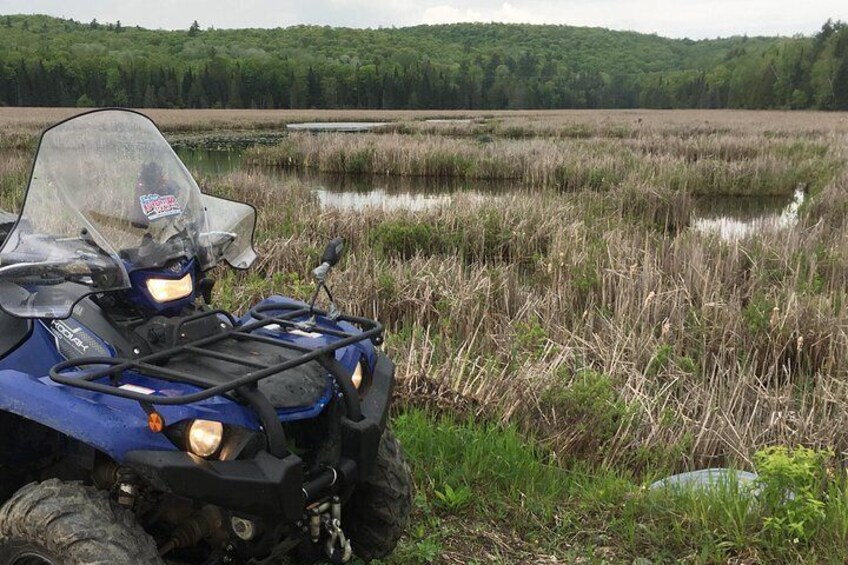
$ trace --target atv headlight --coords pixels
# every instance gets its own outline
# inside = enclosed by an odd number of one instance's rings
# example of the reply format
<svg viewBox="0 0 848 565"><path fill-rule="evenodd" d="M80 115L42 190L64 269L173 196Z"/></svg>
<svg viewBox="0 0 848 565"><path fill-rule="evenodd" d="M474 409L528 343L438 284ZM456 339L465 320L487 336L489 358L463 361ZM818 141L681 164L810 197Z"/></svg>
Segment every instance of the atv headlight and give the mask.
<svg viewBox="0 0 848 565"><path fill-rule="evenodd" d="M357 364L351 377L352 383L355 389L359 390L363 382L364 378L364 369L362 361L357 363Z"/></svg>
<svg viewBox="0 0 848 565"><path fill-rule="evenodd" d="M193 291L193 283L191 273L189 273L180 279L149 278L146 282L147 289L153 299L160 303L168 302L181 299L190 295Z"/></svg>
<svg viewBox="0 0 848 565"><path fill-rule="evenodd" d="M188 432L188 446L190 451L196 455L202 457L209 457L215 454L218 450L221 444L223 436L223 424L215 421L201 420L195 420L189 425Z"/></svg>

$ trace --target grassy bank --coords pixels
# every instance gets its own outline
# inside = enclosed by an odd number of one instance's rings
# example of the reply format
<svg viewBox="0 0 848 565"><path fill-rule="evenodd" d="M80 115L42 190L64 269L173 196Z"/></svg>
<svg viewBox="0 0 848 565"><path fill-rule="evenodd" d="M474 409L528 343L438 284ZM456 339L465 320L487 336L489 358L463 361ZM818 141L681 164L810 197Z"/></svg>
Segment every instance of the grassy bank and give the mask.
<svg viewBox="0 0 848 565"><path fill-rule="evenodd" d="M647 482L626 471L591 467L579 463L563 468L551 464L553 458L541 447L527 441L512 428L434 416L415 409L395 417L394 427L412 462L416 485L415 524L390 562L516 563L593 562L633 563L636 558L656 563L681 561L695 563L844 563L848 531L848 483L842 471L834 471L828 455L804 450L762 452L758 458L759 495L730 478L705 491L647 490ZM797 498L786 503L784 487L792 490Z"/></svg>

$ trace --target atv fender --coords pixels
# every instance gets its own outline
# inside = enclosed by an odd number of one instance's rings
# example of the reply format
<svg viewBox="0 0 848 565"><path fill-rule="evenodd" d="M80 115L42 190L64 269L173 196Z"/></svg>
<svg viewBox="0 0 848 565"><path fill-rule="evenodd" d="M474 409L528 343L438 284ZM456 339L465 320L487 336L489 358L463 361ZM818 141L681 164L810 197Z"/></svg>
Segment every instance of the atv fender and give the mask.
<svg viewBox="0 0 848 565"><path fill-rule="evenodd" d="M0 370L0 410L17 415L55 430L103 452L120 462L126 452L140 449L172 451L177 449L164 435L153 433L147 426L147 415L139 404L127 401L120 409L92 399L86 399L71 393L63 387L50 384L49 377L38 378L22 372L13 370Z"/></svg>

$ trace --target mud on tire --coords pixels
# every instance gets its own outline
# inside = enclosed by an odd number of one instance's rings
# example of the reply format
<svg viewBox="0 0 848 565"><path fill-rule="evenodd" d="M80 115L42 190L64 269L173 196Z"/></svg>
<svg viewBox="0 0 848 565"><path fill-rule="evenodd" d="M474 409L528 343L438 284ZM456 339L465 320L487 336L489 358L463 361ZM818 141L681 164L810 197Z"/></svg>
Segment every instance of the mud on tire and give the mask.
<svg viewBox="0 0 848 565"><path fill-rule="evenodd" d="M108 565L122 563L161 565L155 542L141 527L130 512L118 506L110 500L107 493L76 483L67 483L54 479L39 483L32 483L17 491L0 509L0 563L14 563L24 555L32 555L48 563L75 565L87 564Z"/></svg>
<svg viewBox="0 0 848 565"><path fill-rule="evenodd" d="M365 561L384 557L392 552L408 523L412 499L411 474L399 444L392 432L387 429L383 434L379 447L377 459L373 471L356 489L347 504L342 522L346 533L349 537L355 554Z"/></svg>

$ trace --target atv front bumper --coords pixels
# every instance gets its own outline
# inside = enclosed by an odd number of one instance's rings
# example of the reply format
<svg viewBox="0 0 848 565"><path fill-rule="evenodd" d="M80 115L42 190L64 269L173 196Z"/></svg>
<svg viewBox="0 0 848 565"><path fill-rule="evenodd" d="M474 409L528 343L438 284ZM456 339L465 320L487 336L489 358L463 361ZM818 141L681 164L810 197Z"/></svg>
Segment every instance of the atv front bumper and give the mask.
<svg viewBox="0 0 848 565"><path fill-rule="evenodd" d="M362 420L355 422L343 417L341 422L342 457L337 466L317 476L305 477L301 458L291 452L280 459L263 450L253 459L225 461L205 460L188 453L175 451L151 451L141 450L128 452L123 463L131 468L157 490L219 506L233 512L256 516L271 517L289 522L297 521L302 517L306 504L326 494L328 489L351 486L362 476L367 476L377 456L378 447L386 422L394 381L395 365L383 354L379 352L370 387L361 402Z"/></svg>

